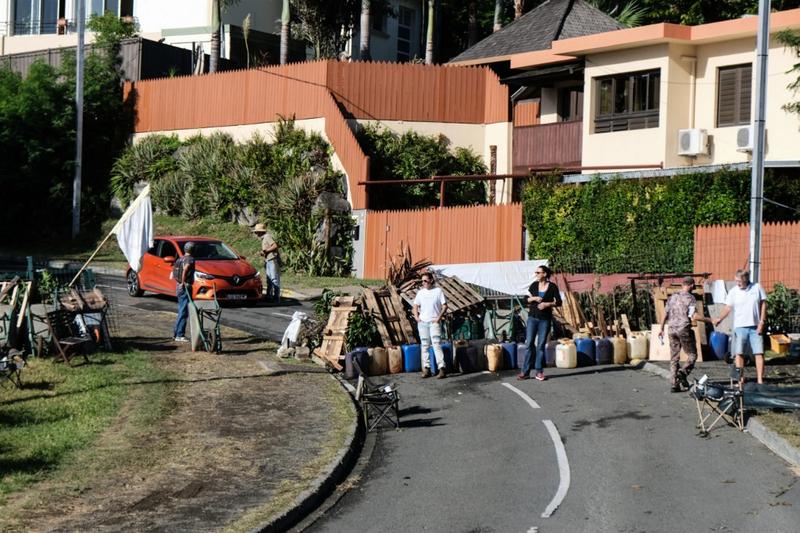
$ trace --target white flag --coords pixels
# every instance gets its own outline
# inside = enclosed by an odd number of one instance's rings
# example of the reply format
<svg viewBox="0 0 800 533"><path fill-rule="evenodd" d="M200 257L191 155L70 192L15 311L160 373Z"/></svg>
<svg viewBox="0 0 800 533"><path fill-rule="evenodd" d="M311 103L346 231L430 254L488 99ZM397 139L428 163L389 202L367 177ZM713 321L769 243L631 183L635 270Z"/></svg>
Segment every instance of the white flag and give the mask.
<svg viewBox="0 0 800 533"><path fill-rule="evenodd" d="M144 254L153 244L153 218L149 184L144 189L124 213L111 232L116 235L119 246L133 270L138 272L141 268L141 261Z"/></svg>

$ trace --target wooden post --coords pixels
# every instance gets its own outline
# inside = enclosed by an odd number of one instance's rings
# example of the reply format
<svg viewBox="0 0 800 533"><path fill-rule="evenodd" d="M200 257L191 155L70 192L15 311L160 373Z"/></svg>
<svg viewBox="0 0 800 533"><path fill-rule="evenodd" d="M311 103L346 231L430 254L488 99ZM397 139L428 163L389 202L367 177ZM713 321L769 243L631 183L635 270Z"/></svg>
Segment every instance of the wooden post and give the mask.
<svg viewBox="0 0 800 533"><path fill-rule="evenodd" d="M445 180L440 180L440 208L444 207L445 195Z"/></svg>

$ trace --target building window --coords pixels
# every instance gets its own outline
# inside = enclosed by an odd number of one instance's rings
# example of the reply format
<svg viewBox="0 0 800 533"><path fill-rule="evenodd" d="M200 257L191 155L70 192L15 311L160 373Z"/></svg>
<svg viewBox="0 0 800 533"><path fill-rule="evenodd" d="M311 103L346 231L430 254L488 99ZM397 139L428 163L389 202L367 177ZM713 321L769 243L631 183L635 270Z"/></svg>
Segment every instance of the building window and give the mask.
<svg viewBox="0 0 800 533"><path fill-rule="evenodd" d="M717 126L719 127L749 124L751 115L751 102L752 68L750 64L720 68L718 72Z"/></svg>
<svg viewBox="0 0 800 533"><path fill-rule="evenodd" d="M56 34L58 27L58 18L64 14L64 0L15 0L14 5L14 34L20 35L33 34Z"/></svg>
<svg viewBox="0 0 800 533"><path fill-rule="evenodd" d="M372 8L371 13L371 22L372 30L385 33L387 28L387 14L384 10Z"/></svg>
<svg viewBox="0 0 800 533"><path fill-rule="evenodd" d="M397 61L403 62L410 60L412 56L411 51L412 30L414 23L414 10L404 6L399 6L398 11Z"/></svg>
<svg viewBox="0 0 800 533"><path fill-rule="evenodd" d="M562 122L567 121L576 121L582 119L583 103L583 87L571 87L567 88L562 88L558 90L558 120Z"/></svg>
<svg viewBox="0 0 800 533"><path fill-rule="evenodd" d="M600 133L658 127L659 119L660 70L653 70L606 77L597 79L596 83L597 93L597 109L595 121L595 133Z"/></svg>

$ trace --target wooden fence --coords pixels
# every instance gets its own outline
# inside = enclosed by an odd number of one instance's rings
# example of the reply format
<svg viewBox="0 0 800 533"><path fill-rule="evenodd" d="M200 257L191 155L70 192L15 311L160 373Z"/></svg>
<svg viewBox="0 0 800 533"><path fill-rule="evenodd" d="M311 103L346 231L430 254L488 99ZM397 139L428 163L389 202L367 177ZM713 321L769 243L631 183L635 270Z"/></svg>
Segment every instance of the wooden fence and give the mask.
<svg viewBox="0 0 800 533"><path fill-rule="evenodd" d="M695 227L694 244L694 272L712 272L712 279L721 279L732 280L736 270L749 267L749 224L701 226ZM762 260L760 284L767 290L772 290L774 284L780 282L791 288L800 289L800 227L800 223L764 223L762 234Z"/></svg>
<svg viewBox="0 0 800 533"><path fill-rule="evenodd" d="M526 173L530 167L547 166L580 166L582 159L582 120L517 127L514 128L512 148L513 158L513 168L515 173Z"/></svg>
<svg viewBox="0 0 800 533"><path fill-rule="evenodd" d="M402 211L369 211L366 216L364 277L378 279L385 278L391 259L400 251L401 243L410 246L413 261L427 259L436 264L467 263L520 260L524 258L523 249L523 225L521 204L442 208Z"/></svg>
<svg viewBox="0 0 800 533"><path fill-rule="evenodd" d="M368 208L365 187L357 183L369 180L369 159L363 152L347 123L347 118L465 123L494 123L508 121L508 92L493 72L486 68L357 62L316 61L257 69L224 72L205 76L191 76L142 81L126 85L126 96L134 94L137 114L135 132L160 132L275 122L279 116L301 119L325 118L325 131L347 174L353 208Z"/></svg>

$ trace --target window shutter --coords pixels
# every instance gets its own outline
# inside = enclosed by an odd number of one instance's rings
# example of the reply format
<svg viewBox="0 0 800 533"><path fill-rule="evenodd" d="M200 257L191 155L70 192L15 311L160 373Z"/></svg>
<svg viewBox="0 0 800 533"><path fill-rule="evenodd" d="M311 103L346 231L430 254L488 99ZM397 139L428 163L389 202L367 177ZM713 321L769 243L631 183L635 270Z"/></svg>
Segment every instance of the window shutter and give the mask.
<svg viewBox="0 0 800 533"><path fill-rule="evenodd" d="M737 124L737 70L733 69L719 70L718 97L717 120L717 126L727 126ZM748 116L749 114L749 102L748 104Z"/></svg>
<svg viewBox="0 0 800 533"><path fill-rule="evenodd" d="M749 65L738 69L740 74L740 81L739 85L740 91L740 95L738 119L739 124L750 124L751 105L752 85L752 69Z"/></svg>

